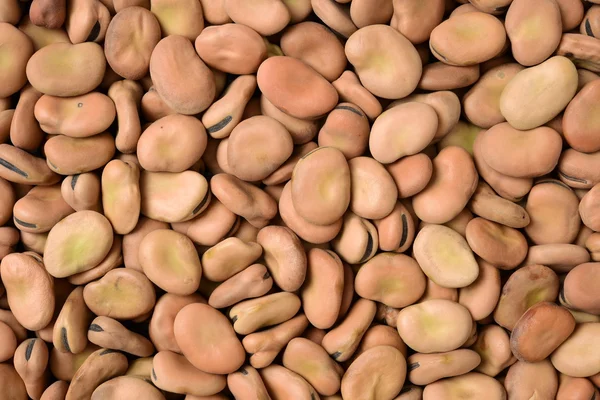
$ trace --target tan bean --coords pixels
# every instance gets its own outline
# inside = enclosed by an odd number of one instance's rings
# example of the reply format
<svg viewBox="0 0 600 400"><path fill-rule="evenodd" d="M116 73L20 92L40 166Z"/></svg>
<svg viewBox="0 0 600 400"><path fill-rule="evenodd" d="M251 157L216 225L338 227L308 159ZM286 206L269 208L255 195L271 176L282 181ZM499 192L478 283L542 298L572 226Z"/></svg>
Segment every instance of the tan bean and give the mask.
<svg viewBox="0 0 600 400"><path fill-rule="evenodd" d="M476 342L470 347L481 356L481 362L475 370L493 377L497 376L502 370L515 363L516 359L511 352L509 337L505 330L498 326L493 324L482 327L479 332Z"/></svg>
<svg viewBox="0 0 600 400"><path fill-rule="evenodd" d="M113 137L108 133L104 133L85 138L72 138L67 136L61 135L54 136L45 143L44 149L47 159L47 163L51 170L62 175L70 175L79 174L92 171L100 168L110 161L115 152L115 145Z"/></svg>
<svg viewBox="0 0 600 400"><path fill-rule="evenodd" d="M139 183L140 175L139 167L133 163L116 160L112 160L105 167L102 173L102 204L105 215L112 225L116 233L121 234L128 234L134 229L138 221L141 205L141 199Z"/></svg>
<svg viewBox="0 0 600 400"><path fill-rule="evenodd" d="M395 308L402 308L415 303L425 293L426 281L425 276L417 263L411 258L405 255L390 253L381 253L362 266L357 275L356 274L355 290L361 297L377 301Z"/></svg>
<svg viewBox="0 0 600 400"><path fill-rule="evenodd" d="M33 44L26 34L7 22L0 22L0 32L2 48L1 57L6 61L3 65L1 70L2 80L1 79L2 87L0 91L0 98L6 98L16 93L26 84L27 78L25 74L25 67L33 53Z"/></svg>
<svg viewBox="0 0 600 400"><path fill-rule="evenodd" d="M431 33L436 26L442 22L445 10L444 1L436 0L431 0L425 3L414 1L403 2L398 0L393 0L393 16L390 25L396 29L414 44L422 43L428 40ZM385 20L380 23L385 23Z"/></svg>
<svg viewBox="0 0 600 400"><path fill-rule="evenodd" d="M87 338L92 343L104 348L122 351L140 357L148 357L154 353L154 347L150 341L143 336L130 331L119 322L108 317L101 316L94 319L89 326L87 333Z"/></svg>
<svg viewBox="0 0 600 400"><path fill-rule="evenodd" d="M588 379L582 378L574 378L563 374L559 374L559 381L558 392L556 396L557 400L566 399L588 399L592 397L596 397L599 395L598 391Z"/></svg>
<svg viewBox="0 0 600 400"><path fill-rule="evenodd" d="M208 305L195 303L187 305L178 313L174 323L174 330L175 338L185 357L193 366L205 372L213 374L228 374L240 368L244 364L245 352L230 323L223 315Z"/></svg>
<svg viewBox="0 0 600 400"><path fill-rule="evenodd" d="M474 320L477 321L483 320L492 314L500 297L501 285L501 279L499 270L489 263L483 260L478 260L479 268L479 276L471 285L461 288L458 297L458 302L469 310Z"/></svg>
<svg viewBox="0 0 600 400"><path fill-rule="evenodd" d="M100 280L89 283L85 286L83 295L86 304L93 313L99 316L105 316L117 319L134 319L144 315L150 311L154 306L156 297L154 288L149 280L141 272L128 268L116 268L106 273Z"/></svg>
<svg viewBox="0 0 600 400"><path fill-rule="evenodd" d="M263 255L266 266L274 282L283 290L291 292L298 290L304 282L307 272L307 256L297 235L290 228L275 226L268 226L258 231L257 242L263 249Z"/></svg>
<svg viewBox="0 0 600 400"><path fill-rule="evenodd" d="M69 387L69 383L61 380L55 382L51 385L44 391L42 396L39 400L64 400Z"/></svg>
<svg viewBox="0 0 600 400"><path fill-rule="evenodd" d="M376 306L373 301L365 299L360 299L356 301L340 324L328 332L323 339L322 346L330 355L335 360L341 362L349 360L358 347L361 339L372 322L376 312Z"/></svg>
<svg viewBox="0 0 600 400"><path fill-rule="evenodd" d="M13 358L14 355L17 348L17 339L14 332L12 330L6 323L0 321L0 343L2 343L2 348L0 351L0 361L5 362Z"/></svg>
<svg viewBox="0 0 600 400"><path fill-rule="evenodd" d="M412 216L404 205L400 202L398 202L391 213L385 218L373 221L374 224L377 229L379 249L383 251L394 251L400 253L404 252L412 245L416 232L414 220Z"/></svg>
<svg viewBox="0 0 600 400"><path fill-rule="evenodd" d="M71 44L67 43L53 43L37 51L30 59L27 65L27 77L32 86L42 93L62 97L82 95L91 91L100 84L105 71L106 63L102 49L97 43L90 43Z"/></svg>
<svg viewBox="0 0 600 400"><path fill-rule="evenodd" d="M573 333L556 350L551 356L550 359L553 365L559 372L572 377L586 377L594 375L600 372L600 366L597 353L599 348L596 343L599 337L600 323L590 323L577 324Z"/></svg>
<svg viewBox="0 0 600 400"><path fill-rule="evenodd" d="M597 300L593 290L596 286L599 278L597 271L598 263L583 263L569 271L564 281L561 293L561 303L570 308L596 315L600 315L600 305Z"/></svg>
<svg viewBox="0 0 600 400"><path fill-rule="evenodd" d="M494 400L506 399L506 392L503 386L496 380L484 374L475 372L471 372L466 374L446 379L427 385L423 393L423 400L449 400L453 398L453 393L460 391L461 395L464 399L473 400L483 398Z"/></svg>
<svg viewBox="0 0 600 400"><path fill-rule="evenodd" d="M277 203L269 195L259 188L232 175L224 173L219 173L212 178L210 184L210 188L215 197L227 208L234 213L246 219L256 228L260 229L267 225L269 220L275 217L277 213Z"/></svg>
<svg viewBox="0 0 600 400"><path fill-rule="evenodd" d="M448 300L434 299L403 308L398 315L397 328L402 339L410 348L422 353L442 352L455 350L466 342L471 332L472 320L468 310L459 304Z"/></svg>
<svg viewBox="0 0 600 400"><path fill-rule="evenodd" d="M8 144L0 144L0 177L11 182L29 185L51 185L60 181L60 176L51 170L44 159L36 157L25 151Z"/></svg>
<svg viewBox="0 0 600 400"><path fill-rule="evenodd" d="M525 227L525 231L530 239L536 244L567 243L572 243L575 239L578 233L580 227L581 221L578 209L579 203L577 196L573 193L574 192L559 180L540 180L530 191L525 208L531 219L531 223ZM548 216L552 217L548 220Z"/></svg>
<svg viewBox="0 0 600 400"><path fill-rule="evenodd" d="M158 351L168 350L174 352L181 353L181 350L175 339L174 330L174 321L179 311L188 304L197 303L207 303L199 294L194 294L186 296L182 296L166 293L158 299L149 323L149 337Z"/></svg>
<svg viewBox="0 0 600 400"><path fill-rule="evenodd" d="M397 191L391 176L379 162L368 157L356 157L348 162L351 178L351 196L349 208L359 217L371 219L380 219L385 217L391 213L396 203L396 195Z"/></svg>
<svg viewBox="0 0 600 400"><path fill-rule="evenodd" d="M441 286L437 284L432 280L428 277L426 285L426 289L423 295L418 302L420 303L428 300L437 299L449 300L452 301L457 302L459 297L459 291L455 288L449 288Z"/></svg>
<svg viewBox="0 0 600 400"><path fill-rule="evenodd" d="M55 224L75 211L63 200L60 186L57 184L49 186L36 186L23 197L16 202L13 209L13 220L16 227L23 231L34 233L42 233L50 231Z"/></svg>
<svg viewBox="0 0 600 400"><path fill-rule="evenodd" d="M270 400L270 397L258 371L251 366L245 365L240 370L230 374L227 377L227 386L234 396L240 400L246 400L259 399Z"/></svg>
<svg viewBox="0 0 600 400"><path fill-rule="evenodd" d="M21 235L18 230L10 227L0 227L0 261L9 254L15 251L17 245L20 241L24 243L24 247L26 247L25 240L21 238Z"/></svg>
<svg viewBox="0 0 600 400"><path fill-rule="evenodd" d="M429 182L433 174L433 165L431 159L423 153L419 153L412 156L408 156L400 159L395 162L385 166L395 182L399 193L399 198L407 198L415 195L423 190ZM419 173L414 173L414 171L419 171Z"/></svg>
<svg viewBox="0 0 600 400"><path fill-rule="evenodd" d="M2 363L0 366L0 383L5 390L2 396L6 396L7 400L16 400L27 399L27 394L25 385L13 366L7 363Z"/></svg>
<svg viewBox="0 0 600 400"><path fill-rule="evenodd" d="M533 396L538 396L546 398L555 398L558 388L558 379L551 363L547 360L535 363L530 363L518 361L510 367L506 376L504 383L508 396L518 400L525 399L529 399Z"/></svg>
<svg viewBox="0 0 600 400"><path fill-rule="evenodd" d="M139 108L143 93L142 88L138 83L130 80L122 80L112 84L108 90L108 96L114 101L118 124L118 128L115 140L116 148L123 153L133 153L136 149L138 140L141 134L141 125L139 117Z"/></svg>
<svg viewBox="0 0 600 400"><path fill-rule="evenodd" d="M65 381L71 381L76 372L87 358L93 353L99 349L99 347L93 344L89 343L85 350L81 353L75 354L68 352L63 353L54 348L50 351L50 373L58 379Z"/></svg>
<svg viewBox="0 0 600 400"><path fill-rule="evenodd" d="M514 228L520 228L527 227L530 223L531 219L527 211L519 205L511 201L499 196L484 182L480 181L474 194L468 206L472 212L488 220L492 221Z"/></svg>
<svg viewBox="0 0 600 400"><path fill-rule="evenodd" d="M273 280L266 267L261 264L253 264L230 278L216 288L211 294L209 299L209 303L212 307L219 308L223 308L231 306L245 299L263 296L269 292L273 285Z"/></svg>
<svg viewBox="0 0 600 400"><path fill-rule="evenodd" d="M480 73L479 64L466 66L455 66L446 64L442 62L436 62L424 66L421 78L417 87L423 90L448 90L464 88L473 84L479 79Z"/></svg>
<svg viewBox="0 0 600 400"><path fill-rule="evenodd" d="M22 13L18 2L15 0L11 0L4 3L0 9L0 21L9 23L13 25L17 24L21 18Z"/></svg>
<svg viewBox="0 0 600 400"><path fill-rule="evenodd" d="M216 198L212 198L207 208L199 215L191 220L171 224L173 230L184 234L194 241L194 243L206 246L214 246L220 241L236 231L239 224L239 217L230 211Z"/></svg>
<svg viewBox="0 0 600 400"><path fill-rule="evenodd" d="M465 206L477 187L478 175L471 157L464 149L452 146L442 150L433 161L433 177L426 188L413 197L413 206L416 214L423 221L431 223L445 223L455 217ZM442 208L438 200L442 196L445 200Z"/></svg>
<svg viewBox="0 0 600 400"><path fill-rule="evenodd" d="M466 239L473 252L491 264L501 269L508 270L516 268L525 258L527 254L528 248L527 242L525 236L515 229L481 218L474 218L468 224L466 230Z"/></svg>
<svg viewBox="0 0 600 400"><path fill-rule="evenodd" d="M260 370L260 375L267 389L273 400L281 400L290 398L307 399L314 399L319 400L320 398L316 390L304 378L284 367L274 364Z"/></svg>
<svg viewBox="0 0 600 400"><path fill-rule="evenodd" d="M215 282L221 282L231 277L244 269L256 261L262 255L262 247L258 244L254 242L246 243L236 237L231 237L224 240L207 250L202 256L202 265L204 276L208 279Z"/></svg>
<svg viewBox="0 0 600 400"><path fill-rule="evenodd" d="M15 111L14 109L6 109L2 110L2 106L0 113L0 143L5 143L9 140L10 136L10 128ZM8 107L12 106L11 104L7 104Z"/></svg>
<svg viewBox="0 0 600 400"><path fill-rule="evenodd" d="M549 268L541 265L529 265L516 270L509 278L503 287L499 301L493 315L495 322L501 326L509 330L513 330L519 319L531 306L544 301L555 301L558 295L559 284L557 275Z"/></svg>
<svg viewBox="0 0 600 400"><path fill-rule="evenodd" d="M534 67L528 68L516 74L505 87L500 98L500 109L502 114L514 129L525 130L532 129L540 126L551 120L563 110L575 94L577 86L577 72L573 63L563 56L555 56ZM544 88L542 93L540 88Z"/></svg>
<svg viewBox="0 0 600 400"><path fill-rule="evenodd" d="M352 103L357 105L367 115L370 120L373 120L382 113L382 107L379 101L364 87L362 85L354 72L347 70L342 73L342 75L336 80L332 84L338 93L341 101Z"/></svg>
<svg viewBox="0 0 600 400"><path fill-rule="evenodd" d="M190 42L184 36L172 35L161 40L154 49L150 61L150 73L157 92L166 104L178 113L192 115L203 111L209 107L214 98L216 93L214 77L211 71L198 56Z"/></svg>
<svg viewBox="0 0 600 400"><path fill-rule="evenodd" d="M361 341L359 346L353 356L349 361L350 363L363 353L368 350L375 347L385 345L394 347L400 351L406 359L407 355L407 347L400 337L396 329L392 327L384 325L372 325L366 332Z"/></svg>
<svg viewBox="0 0 600 400"><path fill-rule="evenodd" d="M17 200L15 192L13 188L9 182L2 178L0 178L0 225L4 225L11 219L14 205Z"/></svg>
<svg viewBox="0 0 600 400"><path fill-rule="evenodd" d="M279 324L289 320L296 315L300 308L300 298L294 294L286 292L281 292L268 295L255 299L246 300L237 304L229 310L228 315L232 321L235 332L241 335L246 335L252 333L261 328Z"/></svg>
<svg viewBox="0 0 600 400"><path fill-rule="evenodd" d="M367 351L357 358L348 368L342 379L341 391L344 398L387 398L391 399L400 393L406 377L406 361L403 355L396 348L389 346L377 346Z"/></svg>
<svg viewBox="0 0 600 400"><path fill-rule="evenodd" d="M22 342L16 350L13 361L15 369L23 381L25 385L28 395L32 398L43 399L42 395L48 384L48 371L49 351L44 341L36 339L29 339Z"/></svg>
<svg viewBox="0 0 600 400"><path fill-rule="evenodd" d="M294 117L304 119L315 119L332 110L338 102L338 94L332 85L317 72L304 62L290 57L277 56L270 58L261 64L257 74L258 87L267 99L280 110ZM303 82L303 85L292 84L288 82Z"/></svg>
<svg viewBox="0 0 600 400"><path fill-rule="evenodd" d="M547 266L551 268L556 272L567 272L571 270L576 266L590 261L590 255L585 247L573 244L547 244L545 245L536 245L529 248L526 259L523 263L524 265L539 264Z"/></svg>
<svg viewBox="0 0 600 400"><path fill-rule="evenodd" d="M190 170L178 173L156 172L143 171L140 178L141 204L141 213L150 218L170 223L190 220L203 211L210 201L211 194L209 189L207 180L199 173ZM176 208L171 207L174 202L180 205Z"/></svg>
<svg viewBox="0 0 600 400"><path fill-rule="evenodd" d="M506 33L502 24L498 19L488 14L480 12L472 12L458 15L443 22L433 29L431 33L429 46L434 56L446 64L462 66L474 65L491 59L500 53L506 42ZM485 42L481 39L485 37Z"/></svg>
<svg viewBox="0 0 600 400"><path fill-rule="evenodd" d="M480 127L464 121L459 120L452 130L439 141L437 145L438 150L452 146L456 146L463 147L472 157L474 154L474 143L476 139L482 131Z"/></svg>
<svg viewBox="0 0 600 400"><path fill-rule="evenodd" d="M407 359L408 369L408 380L413 383L419 385L427 385L443 378L458 376L470 372L480 364L481 358L477 352L467 349L461 349L450 352L431 354L424 354L416 353L412 355Z"/></svg>
<svg viewBox="0 0 600 400"><path fill-rule="evenodd" d="M72 43L76 44L86 42L100 42L104 39L111 17L108 8L101 2L93 2L78 0L67 0L67 12L65 22L65 28Z"/></svg>
<svg viewBox="0 0 600 400"><path fill-rule="evenodd" d="M137 396L150 400L164 400L165 398L158 389L143 380L136 377L119 376L109 380L103 383L96 388L92 394L91 400L98 400L102 399L113 400L132 395L130 394L135 392Z"/></svg>
<svg viewBox="0 0 600 400"><path fill-rule="evenodd" d="M515 0L510 5L506 14L505 24L507 35L510 40L513 57L523 66L532 66L542 62L552 55L558 46L562 35L561 12L557 2L542 0L531 1Z"/></svg>
<svg viewBox="0 0 600 400"><path fill-rule="evenodd" d="M339 4L338 2L334 2L322 0L311 0L311 5L316 16L320 19L332 30L338 33L345 38L347 38L353 34L357 29L357 28L351 18L350 11L350 7L347 5Z"/></svg>
<svg viewBox="0 0 600 400"><path fill-rule="evenodd" d="M359 107L351 103L340 103L328 116L318 135L318 142L320 147L334 147L340 150L348 160L349 159L362 155L366 149L369 141L369 123L367 117Z"/></svg>
<svg viewBox="0 0 600 400"><path fill-rule="evenodd" d="M83 287L78 287L70 293L58 315L53 330L53 341L54 347L63 352L71 352L75 354L84 351L88 344L87 331L89 324L92 319L92 314L84 302L83 293Z"/></svg>
<svg viewBox="0 0 600 400"><path fill-rule="evenodd" d="M283 365L287 368L303 377L322 395L332 395L339 391L343 372L342 367L329 357L326 351L320 346L307 339L301 338L293 338L287 346L283 356Z"/></svg>
<svg viewBox="0 0 600 400"><path fill-rule="evenodd" d="M300 336L309 324L308 320L304 314L298 314L297 316L272 328L253 333L244 337L242 343L247 353L250 354L249 360L251 365L255 368L264 368L270 365L277 356L280 351L295 337Z"/></svg>
<svg viewBox="0 0 600 400"><path fill-rule="evenodd" d="M21 90L18 102L11 121L10 130L10 139L13 145L22 149L33 152L42 144L45 135L37 121L34 115L34 110L36 103L42 94L29 85L25 85Z"/></svg>
<svg viewBox="0 0 600 400"><path fill-rule="evenodd" d="M348 61L354 66L362 84L372 93L377 96L390 99L396 99L405 97L417 87L422 71L420 59L412 43L392 27L384 25L372 25L357 30L346 42L345 51ZM372 60L373 56L380 60L376 64Z"/></svg>
<svg viewBox="0 0 600 400"><path fill-rule="evenodd" d="M19 324L29 330L38 330L47 326L53 317L55 304L55 296L53 291L54 281L44 268L41 258L33 253L12 253L3 258L1 264L0 273L6 292L9 306ZM33 314L31 310L37 310Z"/></svg>
<svg viewBox="0 0 600 400"><path fill-rule="evenodd" d="M66 395L65 400L72 400L82 398L91 398L93 391L101 384L117 376L124 374L127 369L128 363L127 358L122 354L113 350L105 349L99 349L90 355L81 365L73 377Z"/></svg>
<svg viewBox="0 0 600 400"><path fill-rule="evenodd" d="M31 20L29 15L24 15L17 27L30 38L33 44L33 50L36 51L52 43L58 42L71 43L67 33L64 29L56 28L49 28L42 26L35 25ZM57 1L62 2L66 2L63 0L48 0L55 3ZM51 16L58 16L60 13L53 14ZM40 0L36 0L38 3Z"/></svg>
<svg viewBox="0 0 600 400"><path fill-rule="evenodd" d="M65 98L47 95L43 95L35 104L35 117L44 131L51 134L61 134L72 137L79 138L92 136L103 132L110 127L116 115L114 104L109 97L98 92L93 92L80 96Z"/></svg>
<svg viewBox="0 0 600 400"><path fill-rule="evenodd" d="M228 137L241 120L244 110L251 98L257 86L255 75L242 75L235 79L227 88L223 96L212 104L202 116L202 122L207 128L208 134L214 138L223 138Z"/></svg>
<svg viewBox="0 0 600 400"><path fill-rule="evenodd" d="M467 241L457 232L447 227L439 225L426 225L417 235L414 242L414 251L416 260L427 276L439 285L450 288L466 287L477 279L479 272L479 268L471 250L468 246Z"/></svg>
<svg viewBox="0 0 600 400"><path fill-rule="evenodd" d="M597 40L587 35L572 33L564 33L556 53L558 55L568 57L577 66L588 69L593 72L599 72L600 70L599 60L596 56L596 50L599 44Z"/></svg>
<svg viewBox="0 0 600 400"><path fill-rule="evenodd" d="M596 174L596 164L600 159L600 152L586 153L569 148L563 151L559 160L558 167L558 173L559 179L568 185L573 188L578 188L587 189L593 187L595 184L600 183L600 178Z"/></svg>
<svg viewBox="0 0 600 400"><path fill-rule="evenodd" d="M427 104L416 102L407 102L387 110L375 120L369 139L369 148L374 158L379 162L389 164L403 157L417 154L430 144L438 129L438 118L434 108ZM402 126L402 130L398 130L398 126Z"/></svg>

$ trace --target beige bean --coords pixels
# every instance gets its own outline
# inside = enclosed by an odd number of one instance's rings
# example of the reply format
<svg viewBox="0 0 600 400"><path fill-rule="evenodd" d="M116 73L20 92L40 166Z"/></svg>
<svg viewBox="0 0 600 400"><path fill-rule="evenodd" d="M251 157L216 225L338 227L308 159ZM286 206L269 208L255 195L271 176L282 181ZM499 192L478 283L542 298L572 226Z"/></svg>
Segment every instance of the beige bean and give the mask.
<svg viewBox="0 0 600 400"><path fill-rule="evenodd" d="M355 32L357 28L351 18L350 11L348 5L339 4L339 2L335 2L320 0L311 0L311 5L316 16L320 19L332 30L338 33L345 38L347 38Z"/></svg>
<svg viewBox="0 0 600 400"><path fill-rule="evenodd" d="M0 322L0 341L2 344L2 348L0 351L0 361L5 362L13 358L14 355L17 348L17 339L15 334L9 326L3 322Z"/></svg>
<svg viewBox="0 0 600 400"><path fill-rule="evenodd" d="M147 357L151 355L155 352L154 347L150 341L143 336L130 331L118 321L108 317L101 316L95 318L89 326L87 333L87 337L90 342L104 348L122 351L140 357Z"/></svg>
<svg viewBox="0 0 600 400"><path fill-rule="evenodd" d="M480 181L474 194L467 207L474 213L488 220L492 221L514 228L523 228L529 225L531 220L527 211L519 205L511 201L499 196L485 182Z"/></svg>
<svg viewBox="0 0 600 400"><path fill-rule="evenodd" d="M117 160L111 160L104 168L102 174L102 203L104 214L111 223L116 233L121 234L128 234L134 229L138 221L141 205L141 199L139 183L140 175L139 167L134 163Z"/></svg>
<svg viewBox="0 0 600 400"><path fill-rule="evenodd" d="M526 259L523 263L524 265L539 264L547 266L551 268L556 272L567 272L571 270L576 266L590 261L590 254L585 247L573 244L547 244L545 245L537 245L529 247Z"/></svg>
<svg viewBox="0 0 600 400"><path fill-rule="evenodd" d="M499 270L484 260L478 260L479 268L479 276L471 285L461 288L458 297L458 302L469 310L474 320L479 321L484 319L491 315L495 308L500 296L501 286L501 279Z"/></svg>
<svg viewBox="0 0 600 400"><path fill-rule="evenodd" d="M414 44L422 43L428 40L431 33L436 26L441 23L444 15L445 7L444 1L436 0L431 0L425 3L414 1L405 1L393 0L393 14L390 25L396 29ZM383 24L388 21L382 21Z"/></svg>
<svg viewBox="0 0 600 400"><path fill-rule="evenodd" d="M392 212L385 218L373 221L374 224L377 229L379 249L383 251L393 251L401 253L407 250L412 245L416 233L414 220L407 207L398 201Z"/></svg>
<svg viewBox="0 0 600 400"><path fill-rule="evenodd" d="M224 0L223 5L227 14L236 23L248 26L264 36L269 36L280 32L289 22L291 17L288 9L282 1L268 0L263 0L251 7L245 2L237 0Z"/></svg>
<svg viewBox="0 0 600 400"><path fill-rule="evenodd" d="M572 398L578 398L585 399L598 396L599 395L598 391L588 379L584 378L574 378L563 374L559 374L559 383L557 397L558 400Z"/></svg>
<svg viewBox="0 0 600 400"><path fill-rule="evenodd" d="M405 97L417 87L422 71L420 59L416 50L410 41L392 27L384 25L372 25L360 29L351 35L345 45L345 51L347 59L355 68L357 74L365 88L377 96L389 99L396 99ZM372 60L374 56L380 61L375 64Z"/></svg>
<svg viewBox="0 0 600 400"><path fill-rule="evenodd" d="M100 42L104 39L111 17L110 12L106 6L101 2L93 2L77 0L66 0L67 4L67 12L65 22L65 28L69 36L71 42L75 44L86 42Z"/></svg>
<svg viewBox="0 0 600 400"><path fill-rule="evenodd" d="M572 377L586 377L594 375L600 372L600 365L597 354L598 350L597 342L599 337L600 323L585 323L577 325L572 335L557 348L550 358L553 365L559 372Z"/></svg>
<svg viewBox="0 0 600 400"><path fill-rule="evenodd" d="M416 353L407 358L408 370L408 380L413 383L419 385L427 385L444 378L462 375L471 371L480 364L481 358L477 352L467 349L461 349L448 352L432 354L424 354Z"/></svg>
<svg viewBox="0 0 600 400"><path fill-rule="evenodd" d="M353 71L345 70L339 78L332 83L332 84L338 93L341 101L352 103L357 105L367 115L370 120L374 120L382 111L382 106L375 96L368 91L360 82L356 74Z"/></svg>
<svg viewBox="0 0 600 400"><path fill-rule="evenodd" d="M201 33L204 27L203 9L200 0L190 0L175 2L171 0L155 0L151 5L150 9L158 21L164 37L171 35L180 35L192 41Z"/></svg>
<svg viewBox="0 0 600 400"><path fill-rule="evenodd" d="M230 323L226 317L208 305L195 303L187 305L177 314L174 324L174 330L175 338L185 357L193 366L205 372L213 374L228 374L240 368L244 364L245 352Z"/></svg>
<svg viewBox="0 0 600 400"><path fill-rule="evenodd" d="M239 223L239 217L230 211L216 198L212 198L207 208L199 215L191 220L171 224L172 229L187 236L197 244L207 246L214 246L221 240L231 235L238 229Z"/></svg>
<svg viewBox="0 0 600 400"><path fill-rule="evenodd" d="M21 18L21 10L19 4L16 0L11 0L4 3L0 9L0 21L9 23L15 25L18 23Z"/></svg>
<svg viewBox="0 0 600 400"><path fill-rule="evenodd" d="M426 154L420 153L412 156L408 156L400 159L395 162L385 166L395 182L399 193L399 198L404 198L411 197L422 191L428 184L433 174L433 165L431 160ZM418 170L420 173L413 173Z"/></svg>
<svg viewBox="0 0 600 400"><path fill-rule="evenodd" d="M37 121L34 115L34 110L36 103L42 94L29 85L25 85L20 92L19 100L16 107L11 121L10 130L10 139L13 145L22 149L33 152L42 144L45 135Z"/></svg>
<svg viewBox="0 0 600 400"><path fill-rule="evenodd" d="M502 114L514 129L526 130L538 127L553 119L569 102L573 97L577 88L577 72L573 63L563 56L555 56L534 67L528 68L516 74L505 87L500 98L500 109Z"/></svg>
<svg viewBox="0 0 600 400"><path fill-rule="evenodd" d="M5 390L3 394L9 400L16 400L27 399L27 394L25 385L13 366L7 363L2 363L0 366L0 383Z"/></svg>
<svg viewBox="0 0 600 400"><path fill-rule="evenodd" d="M44 250L44 263L46 268L51 275L60 278L86 271L98 265L106 256L112 247L113 239L112 228L109 221L102 215L93 211L80 211L69 215L55 225L50 232Z"/></svg>
<svg viewBox="0 0 600 400"><path fill-rule="evenodd" d="M13 360L15 369L23 381L25 385L28 395L32 398L43 399L42 395L48 384L48 371L49 351L44 341L36 339L27 339L20 344L17 348Z"/></svg>
<svg viewBox="0 0 600 400"><path fill-rule="evenodd" d="M331 243L332 247L341 258L346 262L353 264L362 263L367 261L374 256L379 246L377 230L373 224L367 220L362 218L351 212L347 212L344 218L342 229L337 237Z"/></svg>
<svg viewBox="0 0 600 400"><path fill-rule="evenodd" d="M0 178L0 224L3 225L7 223L11 219L14 205L17 200L16 196L15 191L12 186L6 179Z"/></svg>
<svg viewBox="0 0 600 400"><path fill-rule="evenodd" d="M292 137L294 144L307 144L314 138L319 130L320 126L319 122L315 120L300 119L292 116L277 108L274 104L269 101L265 95L261 95L260 100L260 113L270 117L278 121L285 126Z"/></svg>
<svg viewBox="0 0 600 400"><path fill-rule="evenodd" d="M69 387L69 383L61 380L59 380L50 385L44 392L40 400L64 400Z"/></svg>
<svg viewBox="0 0 600 400"><path fill-rule="evenodd" d="M364 352L375 347L384 345L391 346L399 350L403 355L406 358L408 352L407 347L398 334L397 330L392 327L384 325L372 325L366 332L362 339L360 344L350 361L351 362Z"/></svg>
<svg viewBox="0 0 600 400"><path fill-rule="evenodd" d="M244 337L242 343L246 352L250 354L249 359L251 365L255 368L264 368L270 365L277 356L280 351L295 337L300 336L309 324L308 320L304 314L298 314L297 316L272 328L253 333Z"/></svg>
<svg viewBox="0 0 600 400"><path fill-rule="evenodd" d="M221 282L231 277L244 269L256 261L262 255L262 247L258 244L254 242L247 243L235 237L231 237L224 240L207 250L202 256L202 267L204 275L207 279L216 282Z"/></svg>
<svg viewBox="0 0 600 400"><path fill-rule="evenodd" d="M558 295L559 284L557 275L549 268L541 265L529 265L516 270L509 278L503 287L499 301L493 315L495 322L501 326L509 330L513 330L519 319L531 306L544 301L555 301Z"/></svg>
<svg viewBox="0 0 600 400"><path fill-rule="evenodd" d="M447 227L439 225L426 225L417 235L414 242L414 248L415 258L427 276L439 285L450 288L466 287L477 279L479 272L479 268L471 250L468 246L467 241L457 232Z"/></svg>
<svg viewBox="0 0 600 400"><path fill-rule="evenodd" d="M597 284L598 278L597 269L598 263L584 263L577 266L570 271L565 278L561 292L561 303L567 307L592 314L599 315L600 305L597 300L593 289Z"/></svg>
<svg viewBox="0 0 600 400"><path fill-rule="evenodd" d="M450 300L451 301L457 302L459 297L459 293L457 289L444 287L437 284L429 278L427 280L426 289L423 295L419 300L419 303L429 300L436 299Z"/></svg>
<svg viewBox="0 0 600 400"><path fill-rule="evenodd" d="M600 152L586 153L569 148L563 151L559 160L558 166L558 176L561 181L573 188L589 189L600 182L600 177L597 176L597 169L596 164L600 159Z"/></svg>
<svg viewBox="0 0 600 400"><path fill-rule="evenodd" d="M22 235L17 229L9 227L0 227L0 261L9 254L14 252L18 243L21 241L26 248L26 240L22 239Z"/></svg>
<svg viewBox="0 0 600 400"><path fill-rule="evenodd" d="M442 62L436 62L424 66L422 75L418 85L419 89L432 91L437 90L448 90L464 88L472 85L479 79L480 73L479 64L466 66L455 66L446 64Z"/></svg>
<svg viewBox="0 0 600 400"><path fill-rule="evenodd" d="M396 189L392 177L379 162L368 157L356 157L348 162L351 178L351 191L350 208L354 213L360 217L370 219L380 219L385 217L390 214L394 207L396 202Z"/></svg>
<svg viewBox="0 0 600 400"><path fill-rule="evenodd" d="M410 348L422 353L442 352L455 350L464 344L470 336L472 321L469 311L460 304L447 300L436 299L409 306L401 310L398 315L397 328L402 339Z"/></svg>
<svg viewBox="0 0 600 400"><path fill-rule="evenodd" d="M144 315L150 311L154 306L156 299L155 290L148 278L140 272L129 268L117 268L107 272L100 280L89 283L85 286L83 295L86 304L93 313L99 316L105 316L117 319L134 319Z"/></svg>
<svg viewBox="0 0 600 400"><path fill-rule="evenodd" d="M504 369L516 362L516 359L511 352L509 336L503 328L493 324L485 326L479 330L477 340L471 347L475 351L481 356L481 362L475 370L490 376L495 377Z"/></svg>
<svg viewBox="0 0 600 400"><path fill-rule="evenodd" d="M361 109L357 106L351 103L340 103L328 116L318 135L318 142L320 147L334 147L340 150L348 160L362 155L368 146L369 138L369 124L368 119Z"/></svg>

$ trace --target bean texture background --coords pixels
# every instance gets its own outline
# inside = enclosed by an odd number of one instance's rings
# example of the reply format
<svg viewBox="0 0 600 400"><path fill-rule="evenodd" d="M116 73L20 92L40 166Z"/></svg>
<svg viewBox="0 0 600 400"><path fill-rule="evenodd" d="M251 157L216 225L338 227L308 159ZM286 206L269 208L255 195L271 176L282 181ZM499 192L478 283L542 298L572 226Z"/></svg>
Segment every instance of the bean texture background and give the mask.
<svg viewBox="0 0 600 400"><path fill-rule="evenodd" d="M0 400L600 400L600 0L0 0Z"/></svg>

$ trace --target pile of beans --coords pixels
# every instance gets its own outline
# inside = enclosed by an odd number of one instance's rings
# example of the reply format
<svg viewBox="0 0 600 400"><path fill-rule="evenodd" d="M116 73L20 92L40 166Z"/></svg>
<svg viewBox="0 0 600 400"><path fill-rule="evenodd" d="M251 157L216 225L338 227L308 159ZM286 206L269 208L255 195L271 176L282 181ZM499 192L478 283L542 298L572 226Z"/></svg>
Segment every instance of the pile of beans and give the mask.
<svg viewBox="0 0 600 400"><path fill-rule="evenodd" d="M0 398L4 400L318 400L587 400L600 398L600 52L600 0L0 0Z"/></svg>

